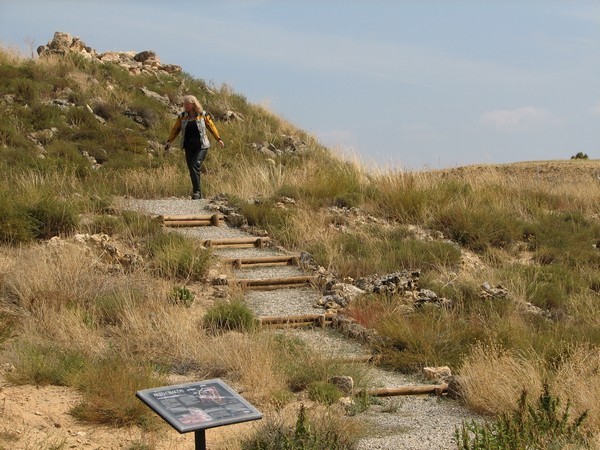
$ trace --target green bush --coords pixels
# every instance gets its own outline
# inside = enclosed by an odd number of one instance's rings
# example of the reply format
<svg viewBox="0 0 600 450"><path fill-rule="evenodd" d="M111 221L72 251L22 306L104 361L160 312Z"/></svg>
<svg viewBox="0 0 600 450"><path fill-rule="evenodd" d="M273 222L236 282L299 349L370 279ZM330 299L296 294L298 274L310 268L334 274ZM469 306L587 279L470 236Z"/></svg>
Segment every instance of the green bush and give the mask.
<svg viewBox="0 0 600 450"><path fill-rule="evenodd" d="M112 235L116 233L121 230L123 226L122 222L120 218L116 216L105 214L103 214L98 216L94 216L91 221L87 226L88 231L90 234L103 233L108 235Z"/></svg>
<svg viewBox="0 0 600 450"><path fill-rule="evenodd" d="M273 420L265 420L253 436L241 442L242 450L307 450L311 449L346 450L355 448L361 435L361 430L353 422L329 415L311 420L307 415L304 405L301 405L295 425L291 426L281 421Z"/></svg>
<svg viewBox="0 0 600 450"><path fill-rule="evenodd" d="M507 275L520 280L526 287L526 292L527 300L539 307L546 310L561 309L569 308L570 299L575 295L585 291L589 286L587 279L583 277L581 272L571 270L562 265L556 264L524 267L518 270L514 269L507 272Z"/></svg>
<svg viewBox="0 0 600 450"><path fill-rule="evenodd" d="M584 152L579 152L573 156L571 156L571 159L583 159L587 160L588 159L588 155L583 153Z"/></svg>
<svg viewBox="0 0 600 450"><path fill-rule="evenodd" d="M78 352L60 347L52 343L44 343L22 342L15 347L15 359L13 363L16 371L7 373L7 377L11 382L19 384L46 385L50 384L63 386L71 384L72 377L85 368L86 364L85 356Z"/></svg>
<svg viewBox="0 0 600 450"><path fill-rule="evenodd" d="M0 211L3 211L0 215L0 242L4 244L14 245L27 242L34 239L35 235L35 225L31 218L27 213L15 200L8 191L0 188Z"/></svg>
<svg viewBox="0 0 600 450"><path fill-rule="evenodd" d="M300 187L300 194L311 204L318 207L323 206L353 207L359 205L363 198L361 175L355 166L348 162L336 161L330 161L329 164L322 165L318 171L309 179L307 183Z"/></svg>
<svg viewBox="0 0 600 450"><path fill-rule="evenodd" d="M212 307L208 309L203 319L203 327L213 332L224 331L239 331L246 332L255 330L257 326L256 318L252 312L247 306L243 300L236 299L229 301L217 301Z"/></svg>
<svg viewBox="0 0 600 450"><path fill-rule="evenodd" d="M193 293L185 286L175 286L172 291L171 298L172 302L176 305L181 305L188 308L191 306L194 301L195 297Z"/></svg>
<svg viewBox="0 0 600 450"><path fill-rule="evenodd" d="M299 338L282 335L276 336L276 345L275 350L279 357L275 359L279 365L278 369L283 373L288 381L288 388L293 392L301 391L307 388L311 383L326 379L328 366L323 359L308 347L308 345Z"/></svg>
<svg viewBox="0 0 600 450"><path fill-rule="evenodd" d="M441 241L426 241L411 239L410 234L403 226L383 231L380 227L367 227L360 230L341 233L332 239L334 244L326 247L319 242L307 248L320 265L327 266L332 266L341 277L348 276L355 278L376 273L389 273L401 270L413 270L418 269L424 272L456 268L460 263L460 250L456 245ZM329 253L335 250L335 256Z"/></svg>
<svg viewBox="0 0 600 450"><path fill-rule="evenodd" d="M528 243L529 249L535 252L534 258L542 264L558 263L574 268L585 266L596 268L600 266L600 254L594 246L600 239L600 225L585 217L579 211L568 211L557 213L545 214L536 221L523 226L523 237Z"/></svg>
<svg viewBox="0 0 600 450"><path fill-rule="evenodd" d="M488 206L474 207L470 209L457 205L438 214L432 221L432 226L457 243L476 252L482 253L489 247L505 248L520 238L521 226L519 222L513 218L514 216L506 211L496 210Z"/></svg>
<svg viewBox="0 0 600 450"><path fill-rule="evenodd" d="M455 439L458 449L465 450L510 450L533 449L546 450L564 448L589 448L585 435L580 429L587 416L587 411L572 420L569 413L569 402L561 413L559 399L552 396L546 383L536 404L532 405L527 402L527 392L523 392L519 401L517 409L511 413L503 414L492 422L478 423L474 421L470 423L463 422L461 429L455 428Z"/></svg>
<svg viewBox="0 0 600 450"><path fill-rule="evenodd" d="M55 236L71 234L79 223L78 211L73 203L61 200L48 196L41 199L28 209L27 213L33 222L33 232L35 237L41 239L48 239Z"/></svg>
<svg viewBox="0 0 600 450"><path fill-rule="evenodd" d="M308 387L308 395L311 400L326 404L331 405L337 402L343 395L339 388L329 383L325 382L318 381L311 383Z"/></svg>
<svg viewBox="0 0 600 450"><path fill-rule="evenodd" d="M150 365L136 361L130 361L121 356L114 355L100 359L89 364L77 376L76 383L83 395L82 401L71 409L71 413L76 419L87 422L123 426L137 425L147 428L156 423L155 414L135 396L135 391L160 386L166 384L166 379L160 374L155 373Z"/></svg>
<svg viewBox="0 0 600 450"><path fill-rule="evenodd" d="M279 243L284 246L293 247L298 244L298 239L294 227L291 223L295 213L294 211L274 207L274 202L270 201L259 203L249 203L237 200L240 208L240 213L246 217L249 225L259 227L265 229L270 236L276 237Z"/></svg>
<svg viewBox="0 0 600 450"><path fill-rule="evenodd" d="M411 372L428 365L449 366L454 367L459 366L464 356L464 349L485 337L488 330L483 322L474 321L467 315L463 315L453 311L432 306L423 308L418 312L404 315L396 313L383 318L375 328L383 339L383 343L379 349L381 353L383 363L403 372ZM491 328L491 323L486 326Z"/></svg>
<svg viewBox="0 0 600 450"><path fill-rule="evenodd" d="M177 233L157 233L151 240L149 244L149 249L152 256L152 264L158 275L165 277L186 280L195 281L200 280L205 277L209 269L211 254L210 250L204 249L197 241L183 236Z"/></svg>

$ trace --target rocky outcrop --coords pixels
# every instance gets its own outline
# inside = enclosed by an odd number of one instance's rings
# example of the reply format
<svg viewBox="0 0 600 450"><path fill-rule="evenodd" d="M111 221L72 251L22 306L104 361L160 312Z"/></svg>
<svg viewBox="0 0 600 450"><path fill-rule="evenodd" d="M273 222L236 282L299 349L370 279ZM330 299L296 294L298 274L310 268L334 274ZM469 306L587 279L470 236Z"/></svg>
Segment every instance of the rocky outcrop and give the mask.
<svg viewBox="0 0 600 450"><path fill-rule="evenodd" d="M125 69L130 73L134 75L145 74L158 74L162 73L171 74L181 72L181 67L173 64L162 64L160 60L154 51L147 50L138 53L131 51L122 52L110 51L98 54L96 50L88 46L77 37L72 37L69 33L61 32L55 32L52 40L46 44L38 47L37 52L40 57L45 57L51 55L65 55L72 53L80 55L87 59L93 60L103 63L117 64Z"/></svg>
<svg viewBox="0 0 600 450"><path fill-rule="evenodd" d="M285 154L299 154L308 150L309 148L305 141L298 136L285 135L281 135L281 144L277 145L269 142L254 142L249 144L250 148L270 158L274 158L277 156L281 156Z"/></svg>

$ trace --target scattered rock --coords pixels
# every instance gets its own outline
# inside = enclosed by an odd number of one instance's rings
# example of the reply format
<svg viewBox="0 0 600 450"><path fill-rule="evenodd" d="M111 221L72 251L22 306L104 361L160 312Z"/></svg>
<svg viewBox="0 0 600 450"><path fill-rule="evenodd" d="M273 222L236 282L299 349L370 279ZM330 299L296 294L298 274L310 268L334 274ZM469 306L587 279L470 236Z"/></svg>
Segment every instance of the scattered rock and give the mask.
<svg viewBox="0 0 600 450"><path fill-rule="evenodd" d="M140 52L122 52L110 51L98 55L95 49L88 46L77 37L72 37L69 33L61 32L55 32L52 40L46 44L38 47L37 52L40 57L45 57L51 55L65 55L69 53L77 53L87 58L101 63L116 64L124 68L133 75L146 74L159 74L161 73L172 74L181 72L181 67L176 65L170 64L163 65L154 51L148 50Z"/></svg>
<svg viewBox="0 0 600 450"><path fill-rule="evenodd" d="M449 379L452 375L451 369L447 365L442 367L423 367L423 374L426 379L432 380L445 381Z"/></svg>
<svg viewBox="0 0 600 450"><path fill-rule="evenodd" d="M342 391L345 395L351 395L354 389L354 379L350 376L334 376L328 381Z"/></svg>
<svg viewBox="0 0 600 450"><path fill-rule="evenodd" d="M481 287L481 290L478 296L483 299L497 299L508 298L510 295L509 291L501 285L499 284L494 287L491 286L488 282L484 282Z"/></svg>

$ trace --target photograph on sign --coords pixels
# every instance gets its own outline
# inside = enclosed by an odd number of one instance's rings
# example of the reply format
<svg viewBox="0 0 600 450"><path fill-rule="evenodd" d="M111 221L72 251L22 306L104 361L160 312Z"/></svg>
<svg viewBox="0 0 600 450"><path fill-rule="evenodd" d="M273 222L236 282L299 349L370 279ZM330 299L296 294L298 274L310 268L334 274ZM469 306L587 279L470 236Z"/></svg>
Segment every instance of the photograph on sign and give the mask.
<svg viewBox="0 0 600 450"><path fill-rule="evenodd" d="M149 389L137 392L137 396L172 426L180 432L185 432L252 420L260 419L263 415L222 381L218 379L199 382Z"/></svg>

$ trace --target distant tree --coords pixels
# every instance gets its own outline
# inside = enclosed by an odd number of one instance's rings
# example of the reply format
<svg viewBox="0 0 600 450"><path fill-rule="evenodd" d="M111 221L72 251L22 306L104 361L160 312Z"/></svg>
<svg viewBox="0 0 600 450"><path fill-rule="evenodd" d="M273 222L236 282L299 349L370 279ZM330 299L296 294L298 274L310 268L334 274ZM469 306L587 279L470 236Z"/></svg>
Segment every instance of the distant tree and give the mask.
<svg viewBox="0 0 600 450"><path fill-rule="evenodd" d="M588 155L581 152L579 152L575 155L570 157L572 158L570 159L588 159Z"/></svg>

